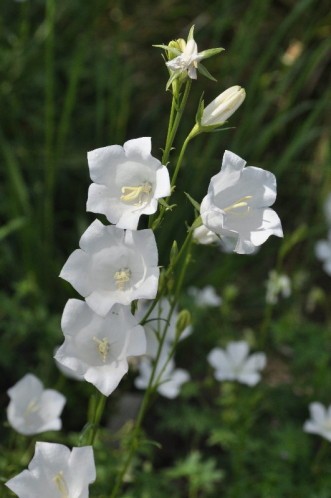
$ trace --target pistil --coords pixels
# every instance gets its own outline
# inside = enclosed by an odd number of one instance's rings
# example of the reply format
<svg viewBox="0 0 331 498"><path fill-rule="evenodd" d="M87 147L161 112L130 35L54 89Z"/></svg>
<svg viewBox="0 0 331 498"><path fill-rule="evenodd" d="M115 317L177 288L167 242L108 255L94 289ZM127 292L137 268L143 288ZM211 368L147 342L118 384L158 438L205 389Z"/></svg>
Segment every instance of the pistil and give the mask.
<svg viewBox="0 0 331 498"><path fill-rule="evenodd" d="M146 181L140 185L136 186L124 186L121 190L122 194L120 198L123 202L131 203L134 201L138 201L133 204L136 206L140 206L145 203L148 202L149 196L152 190L152 184Z"/></svg>

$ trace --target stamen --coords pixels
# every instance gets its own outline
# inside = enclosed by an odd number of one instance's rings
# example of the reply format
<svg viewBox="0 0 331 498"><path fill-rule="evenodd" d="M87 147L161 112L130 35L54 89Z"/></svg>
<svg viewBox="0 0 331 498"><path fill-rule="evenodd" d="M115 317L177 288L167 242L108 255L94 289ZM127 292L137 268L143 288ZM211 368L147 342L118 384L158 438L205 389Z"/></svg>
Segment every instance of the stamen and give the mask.
<svg viewBox="0 0 331 498"><path fill-rule="evenodd" d="M110 345L107 339L105 338L104 338L101 340L94 336L93 339L93 341L97 343L98 352L102 358L102 361L105 363L107 359L110 349Z"/></svg>
<svg viewBox="0 0 331 498"><path fill-rule="evenodd" d="M136 206L140 206L148 201L148 197L152 190L152 185L147 181L137 186L126 186L122 187L121 191L123 195L121 195L120 200L130 203L137 200L134 204Z"/></svg>
<svg viewBox="0 0 331 498"><path fill-rule="evenodd" d="M63 476L63 471L61 471L57 473L53 479L60 493L60 498L70 498L69 495L69 491L65 480Z"/></svg>
<svg viewBox="0 0 331 498"><path fill-rule="evenodd" d="M245 202L253 197L251 196L245 196L241 198L238 201L227 207L223 209L224 212L228 212L234 210L239 210L242 208L246 208L244 212L248 212L250 209L247 202ZM241 213L239 211L238 214L243 214L243 210Z"/></svg>
<svg viewBox="0 0 331 498"><path fill-rule="evenodd" d="M130 281L131 276L131 272L129 268L121 268L114 274L114 278L116 285L117 289L122 291L126 289L125 288L126 283Z"/></svg>

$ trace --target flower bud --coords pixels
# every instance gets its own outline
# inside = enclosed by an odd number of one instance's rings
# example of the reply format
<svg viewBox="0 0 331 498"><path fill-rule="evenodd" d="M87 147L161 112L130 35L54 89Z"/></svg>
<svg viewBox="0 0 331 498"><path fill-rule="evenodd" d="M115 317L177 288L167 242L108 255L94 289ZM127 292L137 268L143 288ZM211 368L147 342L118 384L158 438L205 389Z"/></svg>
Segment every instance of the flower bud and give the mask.
<svg viewBox="0 0 331 498"><path fill-rule="evenodd" d="M176 337L179 338L184 331L191 323L191 316L190 312L186 309L183 309L178 315L177 321L176 324Z"/></svg>
<svg viewBox="0 0 331 498"><path fill-rule="evenodd" d="M229 118L239 107L245 99L246 94L244 89L237 85L229 88L223 92L210 103L203 111L201 119L201 126L216 126L221 124Z"/></svg>
<svg viewBox="0 0 331 498"><path fill-rule="evenodd" d="M186 46L186 43L184 39L176 39L178 40L173 40L169 42L168 46L171 48L178 50L183 53ZM169 52L168 50L168 60L171 60L177 56L170 50Z"/></svg>

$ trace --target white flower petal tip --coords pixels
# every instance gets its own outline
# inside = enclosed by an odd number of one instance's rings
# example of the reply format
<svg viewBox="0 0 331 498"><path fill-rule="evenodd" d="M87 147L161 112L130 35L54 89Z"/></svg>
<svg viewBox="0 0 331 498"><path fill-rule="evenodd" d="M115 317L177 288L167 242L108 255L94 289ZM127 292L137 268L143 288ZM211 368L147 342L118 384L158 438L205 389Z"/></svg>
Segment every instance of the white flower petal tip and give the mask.
<svg viewBox="0 0 331 498"><path fill-rule="evenodd" d="M52 430L60 430L62 426L60 416L67 399L60 393L51 389L44 389L42 382L35 376L31 374L27 374L8 391L10 402L7 409L7 416L9 424L19 433L25 435L33 435Z"/></svg>
<svg viewBox="0 0 331 498"><path fill-rule="evenodd" d="M105 226L96 219L85 232L80 239L80 249L74 251L65 264L61 272L60 276L69 282L85 298L87 303L97 314L104 316L108 313L114 304L128 305L134 300L142 298L152 299L156 296L159 276L158 259L158 252L153 231L149 229L136 231L124 230L114 226Z"/></svg>
<svg viewBox="0 0 331 498"><path fill-rule="evenodd" d="M212 126L213 127L220 126L239 108L245 99L246 95L245 90L239 86L233 86L223 92L210 103L203 111L201 119L201 125L204 127Z"/></svg>
<svg viewBox="0 0 331 498"><path fill-rule="evenodd" d="M69 497L88 498L89 494L88 487L96 478L96 472L92 446L80 447L74 448L70 451L66 446L59 444L43 442L37 442L35 448L35 453L29 465L28 470L25 470L13 478L6 482L6 486L20 498L54 497L65 498Z"/></svg>
<svg viewBox="0 0 331 498"><path fill-rule="evenodd" d="M138 320L131 313L127 306L115 305L104 318L93 312L84 301L70 299L67 303L64 310L61 324L65 339L64 343L58 350L55 357L58 363L73 373L76 377L91 383L105 396L109 396L117 387L119 383L128 370L128 357L145 355L146 349L146 341L144 329L138 324Z"/></svg>
<svg viewBox="0 0 331 498"><path fill-rule="evenodd" d="M91 179L95 182L89 188L87 204L87 211L104 214L110 222L121 228L136 230L138 225L140 216L144 214L152 214L156 212L158 199L169 196L171 191L169 174L167 168L151 155L151 137L143 137L127 141L123 147L116 145L94 150L88 153L88 160Z"/></svg>
<svg viewBox="0 0 331 498"><path fill-rule="evenodd" d="M207 358L210 365L215 369L214 375L217 381L236 381L250 386L254 386L260 381L261 377L260 371L265 368L266 362L266 357L264 353L255 353L249 356L249 345L244 341L235 341L229 343L225 350L221 348L214 348L209 354Z"/></svg>
<svg viewBox="0 0 331 498"><path fill-rule="evenodd" d="M246 163L243 159L229 151L225 151L221 171L211 179L207 194L203 200L200 209L202 221L207 230L211 231L221 238L230 237L237 240L234 251L240 254L251 254L272 235L282 237L283 233L280 220L275 211L269 208L274 202L276 198L276 178L271 172L252 166L246 167Z"/></svg>
<svg viewBox="0 0 331 498"><path fill-rule="evenodd" d="M314 434L318 435L331 442L331 406L327 408L318 402L314 402L309 405L310 415L311 418L304 423L303 429L305 432Z"/></svg>

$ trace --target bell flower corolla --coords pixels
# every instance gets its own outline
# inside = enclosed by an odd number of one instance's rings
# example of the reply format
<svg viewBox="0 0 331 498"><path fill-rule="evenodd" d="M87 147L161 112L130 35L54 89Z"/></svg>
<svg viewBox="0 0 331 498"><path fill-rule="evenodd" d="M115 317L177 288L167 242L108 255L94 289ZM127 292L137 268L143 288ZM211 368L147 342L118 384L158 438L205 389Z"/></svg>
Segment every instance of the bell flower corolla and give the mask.
<svg viewBox="0 0 331 498"><path fill-rule="evenodd" d="M115 303L128 305L134 300L142 298L149 299L155 298L157 291L159 274L158 261L158 253L155 238L152 230L148 229L136 231L124 230L114 226L104 226L99 220L95 220L85 231L80 240L80 247L71 254L60 273L60 277L69 282L85 299L88 305L99 315L105 316Z"/></svg>
<svg viewBox="0 0 331 498"><path fill-rule="evenodd" d="M62 426L60 416L66 401L65 397L57 391L52 389L44 389L42 382L37 377L32 374L26 374L23 378L7 391L10 398L10 402L7 409L7 417L10 424L18 433L25 435L32 435L51 430L60 430Z"/></svg>
<svg viewBox="0 0 331 498"><path fill-rule="evenodd" d="M304 431L310 433L317 434L321 436L331 442L331 405L327 408L318 402L314 402L309 405L310 415L310 419L306 421L303 427Z"/></svg>
<svg viewBox="0 0 331 498"><path fill-rule="evenodd" d="M158 205L158 199L169 196L171 191L169 174L167 168L151 155L151 137L145 137L127 141L124 146L114 145L97 149L88 153L88 161L91 179L95 182L89 186L87 205L87 211L104 214L111 223L115 224L120 228L137 229L139 219L142 214L150 215L156 212Z"/></svg>
<svg viewBox="0 0 331 498"><path fill-rule="evenodd" d="M229 343L225 350L221 348L215 348L208 354L208 362L215 370L214 374L217 381L235 381L252 386L258 383L261 377L260 372L266 365L266 356L262 352L249 355L249 345L244 341L235 341Z"/></svg>
<svg viewBox="0 0 331 498"><path fill-rule="evenodd" d="M88 498L89 494L88 486L95 481L96 473L92 446L76 447L70 451L68 447L60 444L44 442L37 442L35 446L35 453L27 469L13 478L6 482L6 486L20 498Z"/></svg>
<svg viewBox="0 0 331 498"><path fill-rule="evenodd" d="M210 230L220 237L229 237L237 239L234 251L240 254L254 253L256 247L264 243L271 234L282 238L283 234L280 220L275 211L269 208L274 202L276 198L276 178L271 172L253 166L245 167L246 162L238 156L227 150L223 158L221 171L211 179L207 194L201 204L200 211L203 224Z"/></svg>
<svg viewBox="0 0 331 498"><path fill-rule="evenodd" d="M109 396L116 388L121 380L128 370L128 357L143 355L146 351L146 342L144 329L138 323L137 319L132 315L128 307L120 305L114 305L110 312L103 318L92 311L84 301L70 299L64 309L61 324L65 339L63 344L56 353L55 358L58 362L74 372L76 376L93 384L104 396Z"/></svg>

